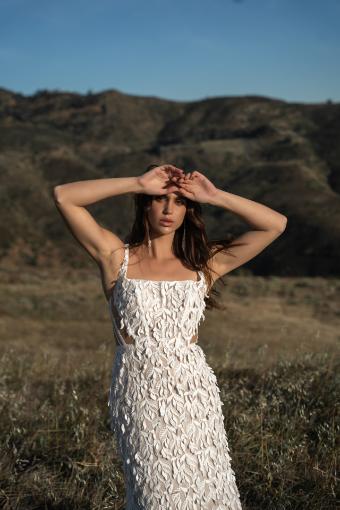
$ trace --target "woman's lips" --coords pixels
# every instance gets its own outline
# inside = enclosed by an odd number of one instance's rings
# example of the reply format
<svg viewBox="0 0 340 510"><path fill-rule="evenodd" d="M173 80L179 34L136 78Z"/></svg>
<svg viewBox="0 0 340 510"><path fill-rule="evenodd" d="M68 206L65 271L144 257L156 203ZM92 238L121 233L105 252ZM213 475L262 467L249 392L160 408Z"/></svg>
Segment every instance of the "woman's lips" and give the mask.
<svg viewBox="0 0 340 510"><path fill-rule="evenodd" d="M172 220L160 220L160 223L166 225L166 226L170 226L173 222Z"/></svg>

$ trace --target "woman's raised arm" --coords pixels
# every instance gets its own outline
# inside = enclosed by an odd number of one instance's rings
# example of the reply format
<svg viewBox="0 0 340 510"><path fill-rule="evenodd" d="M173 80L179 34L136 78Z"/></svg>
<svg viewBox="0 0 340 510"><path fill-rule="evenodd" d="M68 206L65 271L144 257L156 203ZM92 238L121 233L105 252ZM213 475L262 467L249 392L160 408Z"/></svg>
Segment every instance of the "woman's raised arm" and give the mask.
<svg viewBox="0 0 340 510"><path fill-rule="evenodd" d="M210 204L218 206L223 208L238 215L252 227L252 229L237 237L228 249L228 253L220 252L215 255L213 263L218 274L221 276L241 266L255 257L284 232L287 224L287 217L277 211L270 208L265 205L237 195L219 189L215 196L211 199ZM239 244L239 246L231 246L234 244Z"/></svg>
<svg viewBox="0 0 340 510"><path fill-rule="evenodd" d="M70 231L75 238L85 249L96 262L101 262L103 257L107 257L113 251L123 246L122 240L115 234L100 226L85 206L110 197L132 192L132 193L141 192L141 188L138 177L121 177L117 178L108 178L80 181L59 185L54 188L54 200L57 208Z"/></svg>
<svg viewBox="0 0 340 510"><path fill-rule="evenodd" d="M255 257L284 232L287 224L287 217L279 212L263 204L229 192L216 188L212 182L204 175L197 171L193 171L183 178L179 179L179 185L183 195L193 200L221 207L241 217L252 229L237 237L228 248L228 252L221 251L217 253L212 257L209 265L217 276L212 278L216 279L241 266Z"/></svg>

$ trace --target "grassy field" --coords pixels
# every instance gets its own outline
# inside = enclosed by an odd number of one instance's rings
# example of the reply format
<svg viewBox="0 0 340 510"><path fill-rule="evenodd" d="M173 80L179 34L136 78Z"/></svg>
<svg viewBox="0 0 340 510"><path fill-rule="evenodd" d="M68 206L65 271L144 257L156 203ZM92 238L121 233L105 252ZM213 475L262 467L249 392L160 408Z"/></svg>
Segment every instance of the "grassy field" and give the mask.
<svg viewBox="0 0 340 510"><path fill-rule="evenodd" d="M283 510L290 509L335 510L335 494L338 477L336 438L339 434L338 404L339 400L340 283L339 279L229 276L220 298L226 307L224 311L206 311L206 320L199 331L199 342L216 374L219 382L231 455L244 510L257 509ZM109 425L107 401L111 367L114 355L114 341L107 306L98 276L95 272L72 270L2 270L0 286L1 334L0 352L1 454L0 506L6 509L30 510L37 509L124 509L124 486L121 461L117 456Z"/></svg>

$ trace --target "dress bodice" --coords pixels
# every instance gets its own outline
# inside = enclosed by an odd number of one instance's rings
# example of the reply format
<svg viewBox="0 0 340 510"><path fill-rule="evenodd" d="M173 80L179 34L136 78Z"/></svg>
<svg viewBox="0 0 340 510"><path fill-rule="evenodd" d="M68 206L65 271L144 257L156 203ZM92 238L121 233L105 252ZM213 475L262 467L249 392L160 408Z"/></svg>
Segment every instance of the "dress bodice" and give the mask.
<svg viewBox="0 0 340 510"><path fill-rule="evenodd" d="M202 271L198 272L199 280L178 280L173 281L161 280L131 279L126 277L129 257L129 244L125 244L124 259L119 271L117 280L109 299L109 308L114 332L119 344L125 347L132 345L141 345L152 348L164 344L188 345L193 337L197 332L199 324L205 317L204 313L205 307L205 297L209 297L207 293L207 283ZM128 345L120 332L124 328L134 343ZM115 317L114 308L118 315L118 321Z"/></svg>

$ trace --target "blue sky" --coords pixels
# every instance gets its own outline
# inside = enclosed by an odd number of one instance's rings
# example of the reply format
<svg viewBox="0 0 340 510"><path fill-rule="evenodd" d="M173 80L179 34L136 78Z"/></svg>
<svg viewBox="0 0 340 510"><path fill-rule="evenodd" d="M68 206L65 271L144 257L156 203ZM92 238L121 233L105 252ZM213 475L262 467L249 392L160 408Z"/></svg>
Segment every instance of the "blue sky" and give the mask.
<svg viewBox="0 0 340 510"><path fill-rule="evenodd" d="M187 101L217 96L259 95L289 101L309 103L340 100L340 0L89 0L0 0L0 87L30 95L38 90L45 89L85 93L113 89L129 94Z"/></svg>

